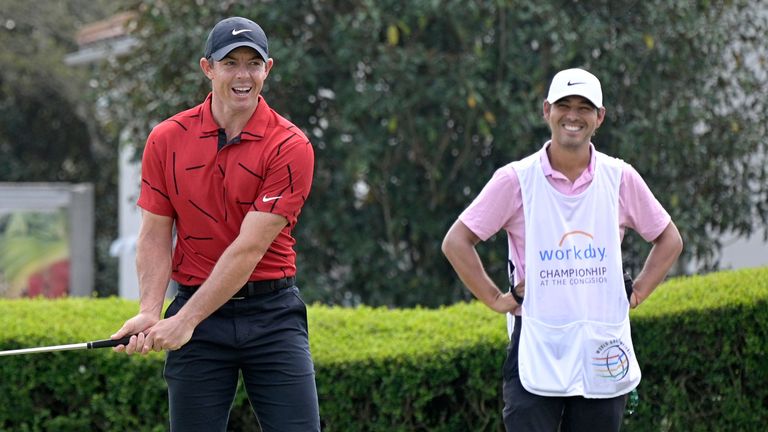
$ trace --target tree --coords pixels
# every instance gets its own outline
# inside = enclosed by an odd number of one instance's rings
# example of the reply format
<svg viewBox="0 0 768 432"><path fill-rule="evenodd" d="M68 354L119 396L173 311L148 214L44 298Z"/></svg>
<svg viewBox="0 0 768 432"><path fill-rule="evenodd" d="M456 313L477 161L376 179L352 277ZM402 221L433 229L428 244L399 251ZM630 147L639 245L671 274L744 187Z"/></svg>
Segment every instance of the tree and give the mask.
<svg viewBox="0 0 768 432"><path fill-rule="evenodd" d="M603 1L586 3L563 0L545 2L429 0L373 0L226 2L196 6L180 0L147 0L135 2L141 14L136 33L143 43L134 56L114 64L103 84L109 90L111 120L127 128L131 143L141 148L147 132L157 122L202 100L209 89L197 66L208 29L223 16L246 15L265 25L275 63L264 93L270 104L306 130L316 149L316 173L313 191L297 228L300 276L306 298L344 304L439 305L470 297L439 252L441 239L452 222L498 167L539 149L548 135L540 110L550 78L557 70L580 65L603 79L608 118L595 140L600 149L628 160L641 172L678 224L687 244L686 255L703 259L707 267L716 267L717 233L732 230L746 234L768 217L765 162L753 162L754 155L764 155L767 109L755 92L766 87L766 75L759 72L767 57L760 41L768 26L749 0L672 2ZM491 275L503 286L506 278L506 250L503 233L481 250ZM624 243L628 267L638 268L644 255L640 241L631 235ZM748 68L747 59L758 63Z"/></svg>
<svg viewBox="0 0 768 432"><path fill-rule="evenodd" d="M116 266L108 254L109 243L116 235L116 178L117 162L114 138L97 123L95 93L90 89L88 70L67 67L64 63L65 54L77 50L74 39L77 27L109 15L118 6L119 2L80 0L35 3L35 13L29 13L30 2L22 0L4 0L0 18L0 57L3 67L0 73L0 181L92 182L96 195L97 291L108 294L116 292Z"/></svg>

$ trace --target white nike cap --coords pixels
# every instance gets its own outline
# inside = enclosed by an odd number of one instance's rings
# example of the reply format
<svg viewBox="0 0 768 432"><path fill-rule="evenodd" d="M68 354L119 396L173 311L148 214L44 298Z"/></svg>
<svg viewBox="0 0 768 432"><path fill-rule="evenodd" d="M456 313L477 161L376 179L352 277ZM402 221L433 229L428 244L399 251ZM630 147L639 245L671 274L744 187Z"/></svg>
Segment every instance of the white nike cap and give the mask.
<svg viewBox="0 0 768 432"><path fill-rule="evenodd" d="M583 69L574 68L560 71L554 76L550 86L548 95L546 100L551 104L564 97L576 95L581 96L587 99L598 108L603 107L603 97L600 82L596 76Z"/></svg>

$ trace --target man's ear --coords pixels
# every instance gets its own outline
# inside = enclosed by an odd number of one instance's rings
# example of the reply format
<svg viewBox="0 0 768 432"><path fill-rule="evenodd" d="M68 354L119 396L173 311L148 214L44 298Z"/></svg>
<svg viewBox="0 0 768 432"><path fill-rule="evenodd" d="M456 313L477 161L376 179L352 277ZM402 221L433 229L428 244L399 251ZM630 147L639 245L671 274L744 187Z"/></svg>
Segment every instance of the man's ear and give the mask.
<svg viewBox="0 0 768 432"><path fill-rule="evenodd" d="M273 58L268 58L265 62L265 71L268 77L269 73L274 65L274 61Z"/></svg>
<svg viewBox="0 0 768 432"><path fill-rule="evenodd" d="M603 107L599 107L597 113L598 117L597 122L597 128L599 128L603 122L605 118L606 113L606 109Z"/></svg>
<svg viewBox="0 0 768 432"><path fill-rule="evenodd" d="M213 67L212 62L208 59L204 57L202 57L199 62L200 66L201 69L206 76L209 80L213 78L213 70L212 72Z"/></svg>
<svg viewBox="0 0 768 432"><path fill-rule="evenodd" d="M551 110L551 104L546 100L544 100L542 110L542 114L544 119L548 121Z"/></svg>

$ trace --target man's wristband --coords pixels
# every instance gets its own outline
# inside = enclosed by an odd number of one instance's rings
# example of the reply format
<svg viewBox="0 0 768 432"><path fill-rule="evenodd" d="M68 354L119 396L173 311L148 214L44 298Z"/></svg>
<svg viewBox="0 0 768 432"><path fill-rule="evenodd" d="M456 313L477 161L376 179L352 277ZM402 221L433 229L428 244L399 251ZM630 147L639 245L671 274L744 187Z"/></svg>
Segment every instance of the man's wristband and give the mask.
<svg viewBox="0 0 768 432"><path fill-rule="evenodd" d="M512 296L518 304L522 305L523 301L524 301L524 297L517 294L515 287L511 287L510 291L512 295Z"/></svg>
<svg viewBox="0 0 768 432"><path fill-rule="evenodd" d="M632 293L633 293L633 280L631 276L628 272L624 272L624 284L627 297L627 300L630 301Z"/></svg>

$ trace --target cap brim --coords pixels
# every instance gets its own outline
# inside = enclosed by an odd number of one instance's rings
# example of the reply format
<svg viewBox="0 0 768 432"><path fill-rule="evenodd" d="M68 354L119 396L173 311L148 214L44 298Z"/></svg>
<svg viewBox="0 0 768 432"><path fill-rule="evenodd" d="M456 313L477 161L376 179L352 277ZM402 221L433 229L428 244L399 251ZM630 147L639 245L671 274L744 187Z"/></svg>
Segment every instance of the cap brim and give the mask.
<svg viewBox="0 0 768 432"><path fill-rule="evenodd" d="M547 103L553 104L559 100L566 97L571 96L580 96L586 99L590 102L597 108L602 108L602 103L597 101L592 97L588 95L578 92L570 91L568 92L563 92L549 95L547 99Z"/></svg>
<svg viewBox="0 0 768 432"><path fill-rule="evenodd" d="M268 55L257 44L250 42L244 42L240 41L223 47L211 54L211 58L215 61L219 61L222 59L233 50L240 47L249 47L255 50L265 61L268 59Z"/></svg>

